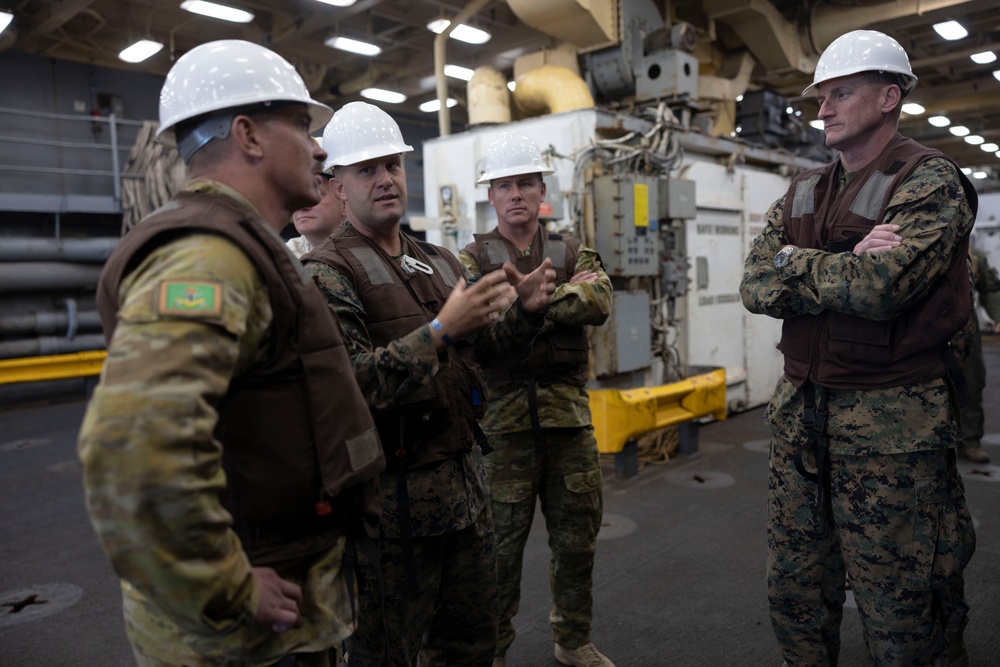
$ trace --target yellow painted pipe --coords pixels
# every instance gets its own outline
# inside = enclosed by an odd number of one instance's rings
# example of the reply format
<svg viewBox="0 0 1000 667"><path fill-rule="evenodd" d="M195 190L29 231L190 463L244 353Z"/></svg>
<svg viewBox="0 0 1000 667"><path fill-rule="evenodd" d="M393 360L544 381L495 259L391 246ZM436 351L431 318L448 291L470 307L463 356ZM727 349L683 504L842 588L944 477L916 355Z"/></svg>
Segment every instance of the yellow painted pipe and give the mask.
<svg viewBox="0 0 1000 667"><path fill-rule="evenodd" d="M719 368L704 374L696 375L677 382L655 387L626 390L608 389L589 390L590 404L598 450L602 453L620 453L627 441L648 432L710 415L721 420L726 418L726 386L724 369Z"/></svg>
<svg viewBox="0 0 1000 667"><path fill-rule="evenodd" d="M107 354L105 350L97 350L58 355L0 360L0 385L6 384L75 378L99 375Z"/></svg>

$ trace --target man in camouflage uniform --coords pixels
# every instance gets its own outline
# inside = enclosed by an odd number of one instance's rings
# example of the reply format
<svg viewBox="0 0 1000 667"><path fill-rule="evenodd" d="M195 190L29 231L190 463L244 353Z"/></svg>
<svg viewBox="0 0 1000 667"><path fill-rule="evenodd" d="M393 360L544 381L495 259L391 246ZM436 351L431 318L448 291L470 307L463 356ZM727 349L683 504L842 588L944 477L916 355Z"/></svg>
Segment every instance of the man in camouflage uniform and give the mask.
<svg viewBox="0 0 1000 667"><path fill-rule="evenodd" d="M975 549L975 537L954 452L961 439L953 379L958 371L947 342L970 318L967 247L977 201L974 190L950 159L896 133L902 98L917 82L898 42L881 33L861 30L834 40L819 60L812 89L817 86L827 145L842 151L839 160L795 177L787 194L770 208L764 231L754 240L741 285L742 301L750 311L783 319L784 373L764 415L773 432L770 461L768 590L773 628L787 665L836 665L846 572L857 603L869 654L876 665L967 665L962 635L969 611L963 596L963 571Z"/></svg>
<svg viewBox="0 0 1000 667"><path fill-rule="evenodd" d="M345 203L336 195L332 174L324 173L323 178L324 182L321 188L322 197L321 201L313 206L301 208L292 214L292 223L300 236L288 240L286 244L298 258L309 252L326 240L335 228L344 222L346 215Z"/></svg>
<svg viewBox="0 0 1000 667"><path fill-rule="evenodd" d="M982 449L981 442L984 431L983 393L986 382L986 371L983 355L980 325L977 312L973 309L972 317L973 327L973 337L969 357L964 367L969 393L968 399L961 409L961 418L963 445L958 454L976 463L989 463L990 459L987 453ZM978 295L980 304L994 324L994 332L1000 334L1000 280L995 269L990 266L985 254L970 244L970 258L973 286Z"/></svg>
<svg viewBox="0 0 1000 667"><path fill-rule="evenodd" d="M351 667L413 666L419 656L421 667L490 667L496 644L497 606L495 543L476 420L481 416L486 393L475 358L486 360L524 353L541 326L555 287L549 261L525 276L509 266L467 287L460 263L446 250L420 241L399 231L406 204L406 179L401 153L409 151L394 120L374 105L358 102L340 108L323 134L340 195L347 202L348 220L321 246L303 258L344 328L357 378L377 423L390 468L381 478L385 504L377 535L381 549L380 563L372 563L365 552L359 555L359 622L347 645Z"/></svg>
<svg viewBox="0 0 1000 667"><path fill-rule="evenodd" d="M512 622L519 605L523 556L538 499L546 520L550 548L550 587L554 606L549 617L556 658L562 664L583 667L614 667L591 643L592 603L592 576L597 535L601 524L603 483L586 388L589 349L585 325L602 325L610 315L612 283L602 268L597 253L573 238L547 232L537 219L546 190L543 175L549 173L534 142L515 132L504 132L487 148L480 184L489 184L489 200L498 215L498 228L487 234L478 234L459 256L473 277L482 275L509 261L527 273L549 257L557 273L557 288L541 334L535 341L527 360L497 359L484 364L491 397L483 424L495 452L485 460L492 487L500 598L500 625L495 667L503 667L515 634Z"/></svg>
<svg viewBox="0 0 1000 667"><path fill-rule="evenodd" d="M200 45L180 58L167 77L160 99L161 137L175 139L193 177L182 192L131 230L107 262L98 291L98 304L108 340L108 357L78 437L87 504L95 530L122 583L126 630L140 667L261 666L327 667L333 663L332 650L352 631L352 614L343 565L345 537L363 532L361 521L378 522L377 475L385 466L376 431L353 376L342 335L315 286L277 234L294 210L318 202L323 151L308 134L326 123L333 111L312 99L295 70L277 54L248 42L229 40Z"/></svg>

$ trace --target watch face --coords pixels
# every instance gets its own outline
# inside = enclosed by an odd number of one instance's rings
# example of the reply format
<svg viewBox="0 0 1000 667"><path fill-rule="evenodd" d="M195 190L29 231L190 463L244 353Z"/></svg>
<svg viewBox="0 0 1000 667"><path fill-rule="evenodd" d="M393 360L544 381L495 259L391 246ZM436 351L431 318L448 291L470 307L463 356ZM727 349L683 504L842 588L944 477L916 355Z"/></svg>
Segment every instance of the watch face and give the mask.
<svg viewBox="0 0 1000 667"><path fill-rule="evenodd" d="M788 262L792 251L790 249L786 249L779 252L775 257L773 263L776 268L780 268L786 265Z"/></svg>

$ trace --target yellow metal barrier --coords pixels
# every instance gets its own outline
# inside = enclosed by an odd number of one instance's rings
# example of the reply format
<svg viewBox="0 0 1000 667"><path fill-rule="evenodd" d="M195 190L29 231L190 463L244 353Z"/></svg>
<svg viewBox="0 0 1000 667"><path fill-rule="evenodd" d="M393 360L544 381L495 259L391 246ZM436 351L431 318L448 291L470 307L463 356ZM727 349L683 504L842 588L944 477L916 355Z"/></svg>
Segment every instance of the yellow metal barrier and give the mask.
<svg viewBox="0 0 1000 667"><path fill-rule="evenodd" d="M656 387L627 390L603 389L589 391L593 422L598 448L601 453L619 454L628 440L651 431L709 415L721 420L726 418L726 386L724 369L719 368L707 373L693 376L677 382Z"/></svg>
<svg viewBox="0 0 1000 667"><path fill-rule="evenodd" d="M0 385L15 383L75 378L99 375L107 354L105 350L97 350L59 355L0 360Z"/></svg>

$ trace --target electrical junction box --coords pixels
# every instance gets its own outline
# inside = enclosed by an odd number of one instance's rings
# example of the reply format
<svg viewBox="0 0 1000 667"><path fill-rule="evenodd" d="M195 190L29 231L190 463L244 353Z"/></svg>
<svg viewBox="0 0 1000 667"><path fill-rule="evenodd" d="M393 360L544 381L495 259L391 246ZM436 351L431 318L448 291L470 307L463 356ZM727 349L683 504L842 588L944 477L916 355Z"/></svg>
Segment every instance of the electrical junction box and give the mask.
<svg viewBox="0 0 1000 667"><path fill-rule="evenodd" d="M659 274L658 202L660 190L657 178L628 174L598 176L592 183L596 249L603 259L606 272L611 276L654 276Z"/></svg>
<svg viewBox="0 0 1000 667"><path fill-rule="evenodd" d="M539 215L539 220L558 220L564 218L563 201L558 179L554 174L543 176L546 188L545 197L540 206Z"/></svg>
<svg viewBox="0 0 1000 667"><path fill-rule="evenodd" d="M603 326L591 328L590 333L594 362L593 368L596 377L606 377L647 368L652 364L650 312L650 294L644 290L635 291L614 291L613 296L612 312L608 320Z"/></svg>
<svg viewBox="0 0 1000 667"><path fill-rule="evenodd" d="M659 180L660 191L658 200L660 205L659 212L659 219L693 219L697 217L696 193L696 183L692 180L670 178Z"/></svg>

